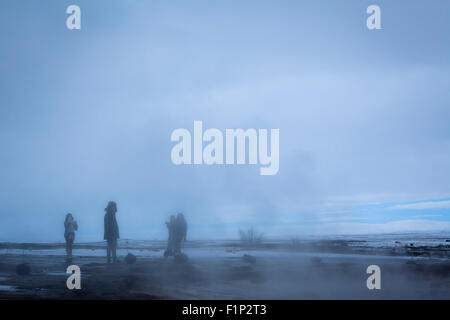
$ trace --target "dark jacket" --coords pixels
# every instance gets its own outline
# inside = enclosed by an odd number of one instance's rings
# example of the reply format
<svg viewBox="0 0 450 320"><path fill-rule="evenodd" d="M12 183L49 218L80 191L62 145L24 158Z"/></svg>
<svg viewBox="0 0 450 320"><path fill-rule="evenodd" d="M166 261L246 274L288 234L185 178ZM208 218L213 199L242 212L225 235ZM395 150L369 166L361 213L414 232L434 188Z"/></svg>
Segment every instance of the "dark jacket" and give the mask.
<svg viewBox="0 0 450 320"><path fill-rule="evenodd" d="M187 230L187 224L185 219L184 216L181 215L176 218L175 226L175 230L176 238L180 241L182 240L186 240Z"/></svg>
<svg viewBox="0 0 450 320"><path fill-rule="evenodd" d="M119 230L118 226L114 212L107 212L104 217L104 239L110 241L115 240L119 238Z"/></svg>

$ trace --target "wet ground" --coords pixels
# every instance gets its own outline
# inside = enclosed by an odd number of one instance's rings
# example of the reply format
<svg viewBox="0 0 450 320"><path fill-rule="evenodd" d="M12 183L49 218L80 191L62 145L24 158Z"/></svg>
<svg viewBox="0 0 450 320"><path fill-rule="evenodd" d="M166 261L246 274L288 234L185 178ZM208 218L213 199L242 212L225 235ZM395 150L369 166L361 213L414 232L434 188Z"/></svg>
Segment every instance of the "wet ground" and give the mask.
<svg viewBox="0 0 450 320"><path fill-rule="evenodd" d="M450 262L446 250L440 250L436 255L437 246L430 248L422 246L420 254L414 254L420 246L411 251L407 244L400 251L369 248L339 241L300 245L296 243L284 246L265 244L252 249L234 244L193 243L184 248L189 260L185 261L163 258L162 246L138 246L119 250L119 262L111 265L105 264L104 249L99 245L81 245L75 248L72 263L81 267L81 290L69 290L65 282L69 276L66 272L67 263L62 245L36 245L25 250L24 246L5 248L0 252L0 298L5 299L420 299L450 299ZM369 275L365 272L369 265L378 265L381 269L381 290L368 290L366 284ZM21 275L16 274L16 266L26 262L30 267L30 275ZM137 263L131 264L124 263L124 257L129 251L137 256Z"/></svg>

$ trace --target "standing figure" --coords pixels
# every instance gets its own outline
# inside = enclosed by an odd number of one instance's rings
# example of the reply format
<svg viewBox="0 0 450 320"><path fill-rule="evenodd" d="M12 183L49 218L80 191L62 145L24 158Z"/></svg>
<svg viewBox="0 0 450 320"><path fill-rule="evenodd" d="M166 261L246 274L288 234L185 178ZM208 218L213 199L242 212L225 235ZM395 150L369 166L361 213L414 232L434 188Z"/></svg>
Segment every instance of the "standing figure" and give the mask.
<svg viewBox="0 0 450 320"><path fill-rule="evenodd" d="M71 262L72 256L72 249L73 243L75 239L75 232L78 228L77 222L74 219L71 213L68 213L65 218L64 224L65 230L64 236L66 241L66 246L67 260Z"/></svg>
<svg viewBox="0 0 450 320"><path fill-rule="evenodd" d="M181 245L182 241L186 241L187 228L187 224L183 214L178 212L175 222L174 243L173 248L175 256L176 255L181 253Z"/></svg>
<svg viewBox="0 0 450 320"><path fill-rule="evenodd" d="M182 213L178 213L176 217L172 215L169 222L165 222L168 229L169 235L167 248L164 254L165 257L172 256L178 256L181 252L181 242L186 240L187 228L187 224L185 219Z"/></svg>
<svg viewBox="0 0 450 320"><path fill-rule="evenodd" d="M174 245L175 225L175 216L171 215L170 218L169 222L166 222L166 225L168 229L168 239L167 248L164 254L165 257L172 256L174 252Z"/></svg>
<svg viewBox="0 0 450 320"><path fill-rule="evenodd" d="M111 254L112 258L114 264L116 262L116 258L117 240L119 237L119 230L118 225L116 219L117 206L114 201L110 201L105 209L104 224L104 240L107 240L107 263L109 264L111 261Z"/></svg>

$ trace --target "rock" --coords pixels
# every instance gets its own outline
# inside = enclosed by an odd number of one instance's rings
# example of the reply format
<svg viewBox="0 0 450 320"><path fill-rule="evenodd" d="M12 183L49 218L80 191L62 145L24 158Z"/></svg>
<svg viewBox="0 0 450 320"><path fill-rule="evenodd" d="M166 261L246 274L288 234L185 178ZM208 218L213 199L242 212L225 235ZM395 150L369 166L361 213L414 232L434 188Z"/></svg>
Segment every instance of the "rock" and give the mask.
<svg viewBox="0 0 450 320"><path fill-rule="evenodd" d="M174 261L177 262L187 262L188 258L188 256L187 255L183 253L179 253L174 256Z"/></svg>
<svg viewBox="0 0 450 320"><path fill-rule="evenodd" d="M248 254L244 254L243 259L245 262L254 263L256 262L256 258L255 257Z"/></svg>
<svg viewBox="0 0 450 320"><path fill-rule="evenodd" d="M446 239L445 242L450 242L450 239Z"/></svg>
<svg viewBox="0 0 450 320"><path fill-rule="evenodd" d="M128 264L134 264L136 262L137 258L136 256L130 253L129 252L125 258L125 262Z"/></svg>
<svg viewBox="0 0 450 320"><path fill-rule="evenodd" d="M18 264L16 267L16 273L19 275L29 275L31 270L30 266L26 263L21 263L23 264Z"/></svg>

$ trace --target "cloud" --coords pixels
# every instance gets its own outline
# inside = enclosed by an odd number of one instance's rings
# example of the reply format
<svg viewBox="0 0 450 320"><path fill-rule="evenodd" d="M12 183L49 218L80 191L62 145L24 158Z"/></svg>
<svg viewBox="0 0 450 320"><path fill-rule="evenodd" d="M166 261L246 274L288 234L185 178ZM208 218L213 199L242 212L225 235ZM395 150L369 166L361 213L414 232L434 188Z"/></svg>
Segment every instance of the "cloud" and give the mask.
<svg viewBox="0 0 450 320"><path fill-rule="evenodd" d="M450 200L446 200L444 201L430 201L418 202L406 204L396 205L388 208L388 209L395 210L415 210L436 209L449 209L450 207Z"/></svg>
<svg viewBox="0 0 450 320"><path fill-rule="evenodd" d="M67 29L54 27L61 17L43 4L26 11L19 2L8 2L9 10L0 10L2 24L17 27L0 29L3 41L0 53L0 145L2 152L0 170L0 235L5 239L63 240L61 221L67 211L73 212L79 222L78 240L101 236L103 208L110 199L119 203L119 218L124 237L166 237L164 222L173 212L184 211L195 235L224 237L234 235L241 224L264 224L276 231L285 228L294 232L332 232L355 229L384 232L397 225L356 224L358 220L380 223L378 212L354 209L376 204L390 220L407 219L398 209L418 209L417 199L445 199L450 186L450 131L448 42L441 41L446 29L437 25L439 19L424 20L419 43L394 32L408 25L407 18L400 16L382 37L371 37L356 26L346 5L326 13L314 1L279 7L275 2L260 3L257 15L251 2L233 1L170 4L166 1L110 7L106 16L101 3L93 1L84 5L89 30L67 36ZM170 133L177 128L191 128L194 120L202 120L207 128L280 128L280 172L273 177L260 177L257 166L174 166L170 160ZM323 28L323 20L339 29ZM401 11L404 7L391 3L393 9ZM405 222L405 228L415 228L415 224ZM395 210L384 210L389 204Z"/></svg>
<svg viewBox="0 0 450 320"><path fill-rule="evenodd" d="M446 232L450 231L450 222L446 221L437 221L424 219L420 220L409 219L407 220L400 220L383 223L340 222L319 224L317 225L295 224L285 225L280 225L264 228L258 228L258 230L263 232L270 237L283 237L288 238L293 236L312 235L353 235L376 234L391 233L414 232Z"/></svg>

